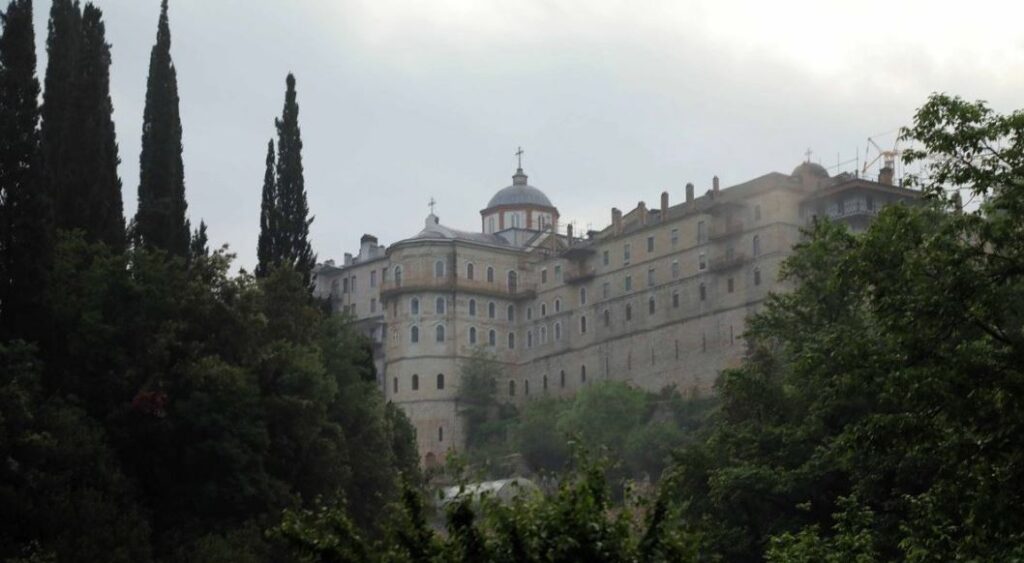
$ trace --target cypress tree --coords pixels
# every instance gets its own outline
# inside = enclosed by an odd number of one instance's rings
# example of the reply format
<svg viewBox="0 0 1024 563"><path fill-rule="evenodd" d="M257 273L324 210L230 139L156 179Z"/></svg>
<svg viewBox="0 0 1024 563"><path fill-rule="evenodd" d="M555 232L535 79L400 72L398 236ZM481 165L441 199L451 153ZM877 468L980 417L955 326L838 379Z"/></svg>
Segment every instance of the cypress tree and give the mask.
<svg viewBox="0 0 1024 563"><path fill-rule="evenodd" d="M170 53L171 39L168 20L168 0L162 0L156 43L151 52L143 126L136 232L141 243L145 246L162 249L173 255L185 256L189 249L190 234L186 221L186 204L182 152L182 128L180 119L176 72Z"/></svg>
<svg viewBox="0 0 1024 563"><path fill-rule="evenodd" d="M88 241L103 242L117 249L124 248L125 232L120 179L117 175L118 155L109 88L110 47L106 42L101 10L88 3L81 12L77 4L67 0L54 0L51 12L48 43L49 60L44 98L41 155L47 194L52 202L55 226L59 229L82 229Z"/></svg>
<svg viewBox="0 0 1024 563"><path fill-rule="evenodd" d="M4 14L0 15L4 29L0 37L0 333L9 337L15 336L33 339L41 336L38 326L42 321L43 298L51 255L51 237L45 196L38 178L39 120L38 96L40 88L36 75L36 60L32 14L32 0L12 0Z"/></svg>
<svg viewBox="0 0 1024 563"><path fill-rule="evenodd" d="M71 110L75 89L77 62L81 32L81 13L76 3L71 0L53 0L48 25L47 50L48 58L41 116L39 177L50 205L51 222L61 224L68 214L61 187L68 183L71 174L67 157L71 132Z"/></svg>
<svg viewBox="0 0 1024 563"><path fill-rule="evenodd" d="M278 252L277 240L280 235L278 229L278 214L279 216L275 172L275 163L274 142L272 138L268 143L268 149L265 162L265 174L262 192L260 223L260 232L258 240L258 262L255 272L258 277L265 277L273 267L279 264L280 258Z"/></svg>
<svg viewBox="0 0 1024 563"><path fill-rule="evenodd" d="M207 231L207 227L205 221L201 220L199 227L192 233L189 248L189 256L190 260L194 260L200 258L209 256L209 252Z"/></svg>
<svg viewBox="0 0 1024 563"><path fill-rule="evenodd" d="M309 213L305 188L301 153L302 149L301 135L298 121L299 109L296 98L295 77L289 73L286 80L286 95L282 118L275 120L278 136L278 149L276 186L280 212L281 249L280 254L282 262L294 267L302 276L307 286L311 284L312 270L315 265L315 258L308 237L309 227L313 220Z"/></svg>

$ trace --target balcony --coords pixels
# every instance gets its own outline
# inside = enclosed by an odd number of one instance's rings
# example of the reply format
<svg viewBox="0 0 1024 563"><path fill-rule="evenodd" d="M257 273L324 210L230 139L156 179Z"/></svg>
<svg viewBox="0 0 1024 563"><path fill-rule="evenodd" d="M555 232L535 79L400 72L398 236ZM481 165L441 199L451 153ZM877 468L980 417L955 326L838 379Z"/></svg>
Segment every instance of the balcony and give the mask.
<svg viewBox="0 0 1024 563"><path fill-rule="evenodd" d="M711 259L709 263L709 271L714 272L721 272L737 268L743 265L747 260L747 256L742 253L735 253L731 256L724 256Z"/></svg>
<svg viewBox="0 0 1024 563"><path fill-rule="evenodd" d="M570 269L564 274L563 279L566 284L575 284L586 283L595 277L595 270L592 268L579 267Z"/></svg>
<svg viewBox="0 0 1024 563"><path fill-rule="evenodd" d="M715 240L727 238L741 234L744 229L742 222L734 221L733 222L723 223L713 225L709 236L711 240Z"/></svg>

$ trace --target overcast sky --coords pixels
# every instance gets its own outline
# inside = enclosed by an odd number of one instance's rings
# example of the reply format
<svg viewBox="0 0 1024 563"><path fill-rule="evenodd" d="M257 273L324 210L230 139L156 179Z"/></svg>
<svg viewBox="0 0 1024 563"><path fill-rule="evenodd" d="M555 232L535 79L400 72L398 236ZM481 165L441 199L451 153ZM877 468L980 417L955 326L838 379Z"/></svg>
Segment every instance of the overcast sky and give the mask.
<svg viewBox="0 0 1024 563"><path fill-rule="evenodd" d="M1002 112L1024 107L1024 1L828 1L460 0L171 0L172 54L178 70L189 213L194 224L205 218L213 244L229 243L243 268L254 266L265 149L283 105L284 79L289 70L297 75L306 183L313 222L312 241L321 261L356 250L362 233L376 234L385 245L420 231L432 196L444 225L479 230L479 212L495 191L511 183L517 146L522 146L530 183L545 191L565 219L576 220L579 228L603 228L613 205L628 211L641 200L654 207L663 189L678 203L689 180L703 193L717 174L725 187L771 171L790 172L809 147L824 166L864 155L869 135L889 146L930 92L944 91L987 101ZM126 215L135 215L138 180L138 158L149 53L155 37L160 0L94 0L103 10L113 58L112 83ZM44 73L47 0L35 0L41 79Z"/></svg>

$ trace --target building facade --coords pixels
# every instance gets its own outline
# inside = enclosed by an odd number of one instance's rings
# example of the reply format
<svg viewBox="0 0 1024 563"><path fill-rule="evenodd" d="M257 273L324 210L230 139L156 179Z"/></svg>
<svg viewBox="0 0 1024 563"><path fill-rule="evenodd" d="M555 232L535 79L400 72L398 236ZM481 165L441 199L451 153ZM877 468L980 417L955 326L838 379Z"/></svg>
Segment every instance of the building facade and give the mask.
<svg viewBox="0 0 1024 563"><path fill-rule="evenodd" d="M678 204L664 191L656 208L641 202L626 214L613 207L607 228L580 234L560 227L560 214L544 193L529 184L521 167L513 177L513 184L498 191L481 213L481 232L461 231L442 225L432 212L419 233L384 248L370 235L363 236L358 256L347 255L341 267L329 262L318 266L316 292L330 299L337 310L348 312L373 341L379 382L387 398L402 407L416 427L419 452L426 466L442 461L447 451L465 443L458 401L460 367L479 346L491 351L504 368L498 397L518 404L540 395L567 396L598 380L622 380L653 392L669 385L691 394L709 393L720 370L738 365L743 356L745 320L762 306L769 292L786 290L778 278L780 267L813 219L828 216L861 231L885 205L914 201L918 193L892 184L892 170L884 167L876 181L845 173L832 178L822 166L806 161L789 174L770 173L738 185L721 189L717 176L707 192L698 198L688 183Z"/></svg>

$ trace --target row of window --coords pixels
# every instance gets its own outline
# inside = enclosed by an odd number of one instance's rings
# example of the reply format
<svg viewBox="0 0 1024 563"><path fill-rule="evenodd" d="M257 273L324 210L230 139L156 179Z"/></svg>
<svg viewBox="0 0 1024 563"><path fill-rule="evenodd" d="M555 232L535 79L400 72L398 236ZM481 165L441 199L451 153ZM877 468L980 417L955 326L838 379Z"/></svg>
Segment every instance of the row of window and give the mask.
<svg viewBox="0 0 1024 563"><path fill-rule="evenodd" d="M420 378L419 374L413 374L410 379L410 391L418 391L420 387ZM435 379L436 389L441 390L445 390L445 375L442 373L438 373ZM585 385L587 378L586 369L586 365L580 365L580 383ZM514 380L508 381L508 392L509 396L516 396L516 384ZM563 369L560 373L560 388L566 388L566 374ZM393 377L393 393L399 393L399 377ZM524 380L523 391L525 395L529 395L530 391L529 386L529 380ZM545 374L542 379L542 387L545 392L548 388L548 376Z"/></svg>
<svg viewBox="0 0 1024 563"><path fill-rule="evenodd" d="M435 300L434 305L434 313L439 314L446 314L447 298L438 296ZM419 297L413 297L410 301L410 315L418 315L421 313L421 303ZM477 316L477 302L475 298L468 301L468 312L469 316ZM487 310L487 314L488 318L496 318L496 305L493 301L488 303ZM515 321L515 307L509 304L506 309L506 319L510 321ZM585 306L587 301L585 288L580 288L580 304ZM561 310L561 299L556 298L553 303L554 312L558 314ZM540 308L540 313L542 317L547 315L547 303L541 303ZM533 316L533 307L528 307L526 311L527 320L532 320ZM372 300L370 305L375 305L376 300ZM376 308L371 307L371 313Z"/></svg>
<svg viewBox="0 0 1024 563"><path fill-rule="evenodd" d="M434 278L443 278L447 276L447 262L444 260L436 260L434 264ZM517 279L518 273L514 270L509 270L507 274L506 278L509 289L514 292L517 285ZM396 265L394 268L395 285L401 287L403 280L403 270L401 265ZM471 261L466 264L466 279L471 280L475 280L475 266ZM486 281L493 284L495 280L495 269L489 265L486 270Z"/></svg>

